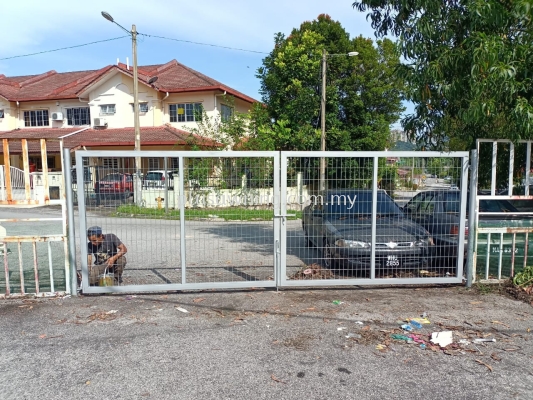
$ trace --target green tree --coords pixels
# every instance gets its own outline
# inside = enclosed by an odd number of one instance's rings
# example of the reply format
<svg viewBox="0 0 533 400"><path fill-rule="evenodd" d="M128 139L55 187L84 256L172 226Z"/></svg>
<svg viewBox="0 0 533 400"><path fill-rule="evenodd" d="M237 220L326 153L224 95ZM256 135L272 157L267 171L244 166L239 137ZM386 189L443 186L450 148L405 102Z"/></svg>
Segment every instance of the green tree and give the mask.
<svg viewBox="0 0 533 400"><path fill-rule="evenodd" d="M398 36L398 45L405 62L398 72L408 85L407 98L415 104L415 113L403 119L402 125L423 147L450 150L462 150L472 148L477 138L507 138L513 140L532 138L533 120L533 109L531 101L533 71L531 67L533 59L532 0L361 0L353 3L353 7L359 11L367 13L378 38L391 34Z"/></svg>
<svg viewBox="0 0 533 400"><path fill-rule="evenodd" d="M278 150L320 150L320 93L322 78L321 70L322 50L328 51L326 76L327 80L326 97L326 150L382 150L387 146L390 133L389 126L398 119L403 109L401 102L403 85L393 72L400 63L394 44L388 39L376 42L362 37L351 39L339 22L334 21L327 15L322 14L314 21L302 23L298 29L294 29L288 37L281 33L276 34L274 50L263 60L263 66L258 69L257 77L261 80L261 92L268 116L275 123L262 125L254 134L260 136L273 134L272 147ZM357 57L348 57L348 52L359 51Z"/></svg>

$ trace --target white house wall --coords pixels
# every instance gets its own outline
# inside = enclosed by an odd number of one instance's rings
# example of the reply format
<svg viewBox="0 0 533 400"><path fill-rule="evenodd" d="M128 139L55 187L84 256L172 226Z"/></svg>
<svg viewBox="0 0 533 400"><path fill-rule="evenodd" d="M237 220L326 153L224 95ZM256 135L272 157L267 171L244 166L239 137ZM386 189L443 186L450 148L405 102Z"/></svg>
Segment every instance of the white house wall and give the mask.
<svg viewBox="0 0 533 400"><path fill-rule="evenodd" d="M132 105L134 100L133 95L133 80L129 77L123 74L117 73L94 88L89 95L89 103L91 115L91 119L98 118L104 118L107 124L108 128L121 128L134 126L134 113ZM148 102L148 112L144 113L140 113L140 126L156 126L160 125L154 120L155 108L159 108L157 94L155 90L143 85L139 85L139 102ZM100 106L107 104L115 104L116 113L112 115L105 115L100 113Z"/></svg>
<svg viewBox="0 0 533 400"><path fill-rule="evenodd" d="M0 96L0 110L4 110L4 117L0 119L0 131L5 131L17 128L16 103L11 103Z"/></svg>
<svg viewBox="0 0 533 400"><path fill-rule="evenodd" d="M87 98L77 99L35 101L21 102L19 106L0 97L0 109L4 109L4 118L0 118L0 131L7 131L19 128L29 128L33 129L46 128L69 128L67 117L67 109L74 108L90 107L91 126L96 118L104 118L108 128L125 128L134 126L133 95L133 78L119 72L115 74L104 78L91 89ZM196 122L170 122L169 106L173 104L190 103L201 103L209 118L215 118L220 117L222 103L231 106L237 113L247 113L252 105L247 102L236 98L231 101L225 101L220 91L207 91L180 93L171 93L167 98L165 94L143 84L139 84L139 103L148 102L148 111L140 114L140 127L160 126L167 123L178 129L190 130L198 126ZM48 110L49 116L49 125L40 127L25 127L24 120L24 112L32 110ZM101 115L100 106L106 104L115 104L115 114ZM63 120L52 120L52 113L62 112Z"/></svg>

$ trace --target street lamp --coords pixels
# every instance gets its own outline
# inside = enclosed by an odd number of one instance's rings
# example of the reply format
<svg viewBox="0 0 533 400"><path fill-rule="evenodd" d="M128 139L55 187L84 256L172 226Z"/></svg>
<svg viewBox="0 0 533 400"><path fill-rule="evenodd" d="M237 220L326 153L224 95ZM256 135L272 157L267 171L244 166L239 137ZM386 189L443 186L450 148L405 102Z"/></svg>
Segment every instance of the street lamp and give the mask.
<svg viewBox="0 0 533 400"><path fill-rule="evenodd" d="M140 155L141 145L139 113L138 88L137 52L137 34L136 27L133 23L131 31L129 31L125 28L116 22L110 14L102 10L101 14L105 19L115 24L127 33L131 35L132 41L133 74L133 86L134 108L134 115L135 149ZM141 157L139 155L135 157L136 181L134 193L135 203L140 206L142 202L141 195Z"/></svg>
<svg viewBox="0 0 533 400"><path fill-rule="evenodd" d="M327 54L326 50L324 47L322 57L322 79L321 102L321 151L325 153L326 147L326 124L325 126L326 118L326 77L327 61L327 57L336 56L356 56L360 53L356 52L342 53L344 54ZM326 164L325 157L321 157L320 168L320 188L321 192L325 192L325 166Z"/></svg>

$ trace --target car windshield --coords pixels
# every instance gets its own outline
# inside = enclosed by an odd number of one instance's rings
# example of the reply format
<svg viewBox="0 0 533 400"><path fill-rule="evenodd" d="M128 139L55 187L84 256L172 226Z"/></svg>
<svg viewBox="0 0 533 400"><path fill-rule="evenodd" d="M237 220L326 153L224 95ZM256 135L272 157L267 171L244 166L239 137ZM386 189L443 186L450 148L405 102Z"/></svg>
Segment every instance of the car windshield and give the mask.
<svg viewBox="0 0 533 400"><path fill-rule="evenodd" d="M122 180L122 176L119 174L108 174L110 175L106 175L102 180L104 181L115 182L119 182Z"/></svg>
<svg viewBox="0 0 533 400"><path fill-rule="evenodd" d="M516 212L517 210L509 201L496 199L492 200L488 200L484 199L479 201L479 212ZM455 193L448 193L444 205L445 212L453 212L457 213L460 212L460 191ZM468 197L467 206L467 212L468 210L469 198Z"/></svg>
<svg viewBox="0 0 533 400"><path fill-rule="evenodd" d="M154 172L148 172L145 179L148 180L161 180L162 178L162 173Z"/></svg>
<svg viewBox="0 0 533 400"><path fill-rule="evenodd" d="M359 192L331 193L327 195L326 203L326 213L336 218L342 218L357 215L372 215L372 191L362 191ZM377 192L377 215L402 215L401 210L387 194L383 192Z"/></svg>

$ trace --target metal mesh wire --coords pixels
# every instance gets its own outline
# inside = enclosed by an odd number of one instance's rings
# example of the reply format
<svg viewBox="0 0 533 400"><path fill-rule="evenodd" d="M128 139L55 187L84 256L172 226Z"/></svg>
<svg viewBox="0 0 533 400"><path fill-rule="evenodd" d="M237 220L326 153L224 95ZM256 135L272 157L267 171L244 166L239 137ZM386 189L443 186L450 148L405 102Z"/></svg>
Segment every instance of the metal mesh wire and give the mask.
<svg viewBox="0 0 533 400"><path fill-rule="evenodd" d="M134 157L83 157L83 190L77 191L84 196L85 209L80 212L85 227L99 226L105 234L115 234L127 248L127 263L120 285L148 285L156 289L170 284L203 287L211 285L276 285L276 265L283 265L284 281L308 280L387 279L458 277L460 206L462 192L459 188L464 177L462 157L442 157L436 160L419 157L363 157L341 156L325 158L313 156L288 156L285 171L276 170L276 155L231 156L227 153L208 154L175 152L176 156L142 157L140 180L136 176ZM435 231L428 218L438 219L441 215L454 213L456 220L438 225L447 232ZM281 183L283 194L276 185L280 176L286 180ZM433 215L429 210L438 210L442 214ZM86 246L86 239L82 238L81 245Z"/></svg>
<svg viewBox="0 0 533 400"><path fill-rule="evenodd" d="M533 183L531 171L531 142L524 141L516 143L505 141L479 140L478 145L479 159L477 167L478 194L476 258L476 273L477 279L489 280L506 278L513 275L526 267L533 256L533 248L529 243L533 226Z"/></svg>
<svg viewBox="0 0 533 400"><path fill-rule="evenodd" d="M302 219L301 224L288 224L287 235L287 253L294 255L304 263L297 271L287 270L287 279L292 280L380 279L395 278L405 279L422 278L457 277L461 193L459 189L463 174L462 158L384 157L377 158L377 171L374 177L374 159L370 157L346 157L326 158L324 178L322 183L320 157L288 157L287 182L302 180L302 186L298 191L301 199ZM373 212L376 219L375 242L372 238ZM377 187L375 200L372 187Z"/></svg>

